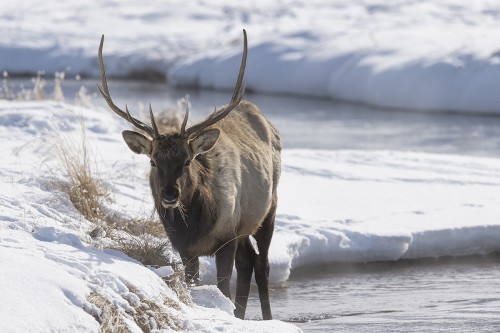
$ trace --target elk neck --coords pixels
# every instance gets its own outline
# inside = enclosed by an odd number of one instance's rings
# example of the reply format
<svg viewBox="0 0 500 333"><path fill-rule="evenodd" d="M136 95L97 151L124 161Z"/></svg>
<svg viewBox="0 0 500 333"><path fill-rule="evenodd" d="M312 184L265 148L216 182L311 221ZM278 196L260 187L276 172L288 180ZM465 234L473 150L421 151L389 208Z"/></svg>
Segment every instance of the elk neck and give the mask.
<svg viewBox="0 0 500 333"><path fill-rule="evenodd" d="M178 249L197 243L201 238L206 236L212 229L217 219L217 207L213 189L213 182L212 181L215 176L216 161L214 159L214 153L211 151L205 154L199 155L192 161L187 173L185 184L181 190L180 202L183 206L165 209L159 202L155 202L155 206L174 248Z"/></svg>

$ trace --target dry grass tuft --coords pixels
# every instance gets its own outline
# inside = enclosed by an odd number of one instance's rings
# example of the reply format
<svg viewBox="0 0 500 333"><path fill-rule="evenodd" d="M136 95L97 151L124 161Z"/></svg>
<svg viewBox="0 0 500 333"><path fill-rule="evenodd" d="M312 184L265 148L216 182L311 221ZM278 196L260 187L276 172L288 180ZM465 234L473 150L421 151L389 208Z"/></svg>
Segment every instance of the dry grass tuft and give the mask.
<svg viewBox="0 0 500 333"><path fill-rule="evenodd" d="M155 217L153 213L149 218L141 218L129 220L124 223L115 226L116 228L124 231L132 235L137 236L141 236L147 234L151 235L158 238L165 238L166 236L165 230L163 226L159 220Z"/></svg>
<svg viewBox="0 0 500 333"><path fill-rule="evenodd" d="M115 249L125 253L130 257L139 261L145 265L155 267L170 266L172 262L171 257L172 250L171 245L168 239L164 238L161 239L148 234L144 234L139 236L134 236L122 237L117 239L117 245Z"/></svg>
<svg viewBox="0 0 500 333"><path fill-rule="evenodd" d="M164 329L168 328L176 330L182 330L183 326L182 322L171 313L167 313L159 307L156 303L146 300L141 301L141 305L135 308L136 312L133 316L135 321L142 330L144 332L149 332L160 329Z"/></svg>
<svg viewBox="0 0 500 333"><path fill-rule="evenodd" d="M188 285L186 284L184 270L175 269L175 272L167 277L163 278L167 285L174 291L181 302L187 305L193 305L193 303Z"/></svg>
<svg viewBox="0 0 500 333"><path fill-rule="evenodd" d="M107 299L101 295L97 293L91 293L87 299L90 303L94 305L102 311L99 315L94 314L95 319L100 323L100 331L108 333L130 333L130 331L123 319L122 315L121 315L117 306L112 303Z"/></svg>
<svg viewBox="0 0 500 333"><path fill-rule="evenodd" d="M183 330L184 326L181 320L171 311L167 311L154 302L147 300L141 300L139 304L133 307L134 311L127 313L140 328L144 332L151 332L163 329ZM91 293L87 300L101 310L100 314L94 316L100 324L100 332L123 333L130 333L131 331L124 321L124 314L120 312L117 306L101 295L97 293ZM165 304L175 303L176 307L169 307L178 310L179 306L174 301L166 299ZM136 293L133 288L129 288L130 291Z"/></svg>
<svg viewBox="0 0 500 333"><path fill-rule="evenodd" d="M180 110L181 105L182 98L178 103L178 107L161 111L155 118L157 123L158 129L160 133L168 133L177 132L181 129L182 120L178 110Z"/></svg>
<svg viewBox="0 0 500 333"><path fill-rule="evenodd" d="M107 196L103 187L96 177L90 162L90 155L83 123L81 125L81 141L79 144L69 138L62 138L59 133L56 133L56 141L55 143L57 155L61 165L67 176L68 183L61 189L68 194L71 201L77 210L88 220L94 222L101 222L105 217L102 207L102 203Z"/></svg>

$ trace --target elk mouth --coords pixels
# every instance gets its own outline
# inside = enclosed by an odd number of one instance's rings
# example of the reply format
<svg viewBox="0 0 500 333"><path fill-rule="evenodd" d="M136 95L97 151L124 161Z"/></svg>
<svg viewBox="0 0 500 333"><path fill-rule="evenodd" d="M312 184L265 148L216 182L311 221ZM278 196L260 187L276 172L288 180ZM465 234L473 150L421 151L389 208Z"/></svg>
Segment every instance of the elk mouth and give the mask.
<svg viewBox="0 0 500 333"><path fill-rule="evenodd" d="M178 199L169 200L165 198L162 198L161 205L165 208L176 208L178 205L179 204Z"/></svg>

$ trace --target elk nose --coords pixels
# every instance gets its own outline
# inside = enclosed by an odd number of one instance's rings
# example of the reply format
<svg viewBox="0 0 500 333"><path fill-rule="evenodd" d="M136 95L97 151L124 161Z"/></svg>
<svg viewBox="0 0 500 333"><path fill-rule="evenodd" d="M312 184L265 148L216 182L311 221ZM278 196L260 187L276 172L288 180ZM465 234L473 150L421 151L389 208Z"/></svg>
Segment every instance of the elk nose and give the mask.
<svg viewBox="0 0 500 333"><path fill-rule="evenodd" d="M179 195L179 191L175 188L171 189L162 191L162 198L165 203L175 203L178 199Z"/></svg>

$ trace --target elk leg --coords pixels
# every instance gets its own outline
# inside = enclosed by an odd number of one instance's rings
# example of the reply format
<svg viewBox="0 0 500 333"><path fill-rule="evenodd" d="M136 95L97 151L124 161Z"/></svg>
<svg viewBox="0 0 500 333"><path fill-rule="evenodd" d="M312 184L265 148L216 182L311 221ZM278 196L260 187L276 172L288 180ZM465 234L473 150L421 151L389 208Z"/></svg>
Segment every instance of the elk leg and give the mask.
<svg viewBox="0 0 500 333"><path fill-rule="evenodd" d="M230 282L233 268L234 264L236 247L237 245L236 240L231 240L222 246L216 253L217 284L217 286L219 289L226 297L231 298L230 293Z"/></svg>
<svg viewBox="0 0 500 333"><path fill-rule="evenodd" d="M271 320L272 318L270 303L269 290L269 263L267 253L264 257L261 252L257 257L254 268L255 270L255 278L258 288L259 296L261 305L262 315L264 320Z"/></svg>
<svg viewBox="0 0 500 333"><path fill-rule="evenodd" d="M187 256L181 255L181 258L184 266L185 272L185 280L188 285L198 285L199 283L199 261L198 257L194 256Z"/></svg>
<svg viewBox="0 0 500 333"><path fill-rule="evenodd" d="M276 208L276 197L266 217L263 222L261 227L254 236L257 242L259 250L259 254L256 257L254 264L255 278L258 288L259 295L263 319L268 320L272 319L269 292L269 267L268 252L273 233L275 220Z"/></svg>
<svg viewBox="0 0 500 333"><path fill-rule="evenodd" d="M255 257L255 253L249 242L248 237L238 244L235 261L237 272L237 281L235 301L235 307L234 314L237 318L244 319L245 315L253 270Z"/></svg>

